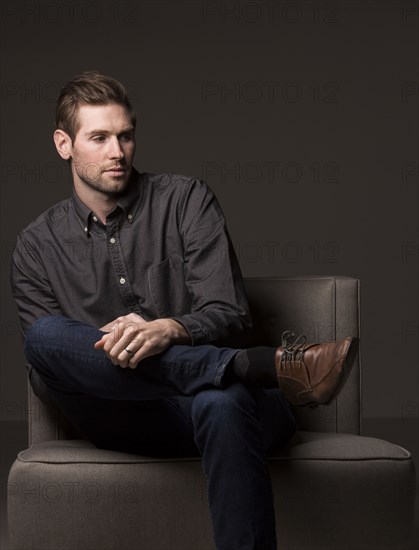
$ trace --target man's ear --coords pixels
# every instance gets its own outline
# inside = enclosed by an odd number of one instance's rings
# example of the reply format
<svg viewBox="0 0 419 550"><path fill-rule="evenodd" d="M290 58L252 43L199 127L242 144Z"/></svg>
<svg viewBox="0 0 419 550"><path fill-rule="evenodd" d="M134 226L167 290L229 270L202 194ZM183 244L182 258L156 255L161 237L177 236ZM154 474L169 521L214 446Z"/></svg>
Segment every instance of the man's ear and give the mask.
<svg viewBox="0 0 419 550"><path fill-rule="evenodd" d="M71 158L72 146L72 140L68 134L61 129L57 129L54 133L54 140L56 148L59 154L64 160L68 160Z"/></svg>

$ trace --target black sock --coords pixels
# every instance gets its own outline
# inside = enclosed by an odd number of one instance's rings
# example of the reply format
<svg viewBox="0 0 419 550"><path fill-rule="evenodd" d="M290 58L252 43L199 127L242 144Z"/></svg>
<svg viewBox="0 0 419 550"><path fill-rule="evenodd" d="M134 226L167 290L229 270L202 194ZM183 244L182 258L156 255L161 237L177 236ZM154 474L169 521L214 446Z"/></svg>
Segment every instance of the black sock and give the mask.
<svg viewBox="0 0 419 550"><path fill-rule="evenodd" d="M267 389L278 387L278 383L275 366L275 358L276 348L263 346L241 350L233 357L232 368L234 373L243 384L250 385Z"/></svg>

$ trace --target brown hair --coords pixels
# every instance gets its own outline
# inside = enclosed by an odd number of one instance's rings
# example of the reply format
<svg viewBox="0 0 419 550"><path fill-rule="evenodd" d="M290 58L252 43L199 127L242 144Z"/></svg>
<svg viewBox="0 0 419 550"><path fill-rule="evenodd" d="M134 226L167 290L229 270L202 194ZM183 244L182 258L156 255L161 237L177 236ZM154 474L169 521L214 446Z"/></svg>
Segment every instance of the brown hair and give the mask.
<svg viewBox="0 0 419 550"><path fill-rule="evenodd" d="M76 76L62 88L57 99L55 121L56 129L60 129L64 131L74 140L78 130L77 111L80 104L101 105L105 105L113 103L119 104L125 106L128 110L134 128L136 123L136 116L127 94L125 87L118 81L97 71L88 71Z"/></svg>

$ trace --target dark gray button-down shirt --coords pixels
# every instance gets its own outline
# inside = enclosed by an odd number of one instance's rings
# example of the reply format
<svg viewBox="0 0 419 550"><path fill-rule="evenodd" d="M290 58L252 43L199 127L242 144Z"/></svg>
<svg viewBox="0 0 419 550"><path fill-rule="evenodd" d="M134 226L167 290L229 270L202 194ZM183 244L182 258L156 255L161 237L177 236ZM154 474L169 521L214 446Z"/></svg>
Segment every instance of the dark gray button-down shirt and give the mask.
<svg viewBox="0 0 419 550"><path fill-rule="evenodd" d="M126 192L118 201L116 208L107 216L106 225L76 195L51 207L22 231L18 237L12 260L12 290L18 307L23 333L38 318L47 314L62 314L100 327L120 316L134 311L147 320L168 317L176 319L188 330L193 345L207 343L226 343L251 325L241 273L226 227L224 217L215 196L202 181L179 175L139 173L134 169Z"/></svg>

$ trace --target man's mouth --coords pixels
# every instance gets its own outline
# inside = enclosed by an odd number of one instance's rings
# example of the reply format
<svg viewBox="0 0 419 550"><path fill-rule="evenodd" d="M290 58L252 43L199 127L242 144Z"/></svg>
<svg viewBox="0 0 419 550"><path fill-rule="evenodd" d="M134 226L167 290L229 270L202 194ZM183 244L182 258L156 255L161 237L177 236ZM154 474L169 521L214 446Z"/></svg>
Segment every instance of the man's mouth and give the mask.
<svg viewBox="0 0 419 550"><path fill-rule="evenodd" d="M126 170L126 168L125 167L115 166L117 167L113 167L107 170L106 171L106 172L111 174L112 175L121 175L125 174Z"/></svg>

